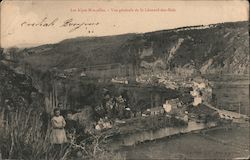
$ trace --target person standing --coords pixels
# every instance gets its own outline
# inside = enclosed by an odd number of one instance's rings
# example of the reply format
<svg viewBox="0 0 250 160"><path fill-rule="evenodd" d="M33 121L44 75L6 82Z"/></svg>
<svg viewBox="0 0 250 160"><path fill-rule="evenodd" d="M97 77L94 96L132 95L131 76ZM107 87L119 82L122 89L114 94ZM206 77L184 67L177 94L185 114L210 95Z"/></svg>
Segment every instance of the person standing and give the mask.
<svg viewBox="0 0 250 160"><path fill-rule="evenodd" d="M51 138L50 136L51 140L51 143L55 145L61 145L65 143L67 143L67 139L66 134L64 127L65 127L66 123L63 117L63 116L60 115L60 110L61 109L57 108L55 109L54 110L54 115L51 120L52 127Z"/></svg>

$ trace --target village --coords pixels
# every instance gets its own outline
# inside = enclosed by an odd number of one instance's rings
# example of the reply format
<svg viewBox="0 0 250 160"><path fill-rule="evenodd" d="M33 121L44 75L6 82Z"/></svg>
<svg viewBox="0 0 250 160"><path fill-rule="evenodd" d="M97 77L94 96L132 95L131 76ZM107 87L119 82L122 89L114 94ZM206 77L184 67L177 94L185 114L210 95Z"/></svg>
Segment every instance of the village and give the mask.
<svg viewBox="0 0 250 160"><path fill-rule="evenodd" d="M77 124L83 126L85 134L92 133L98 134L103 133L112 133L110 137L119 135L119 137L147 131L157 130L170 127L179 128L187 128L191 125L196 124L188 132L195 130L205 129L207 127L214 127L222 123L228 122L245 123L249 120L247 116L237 113L216 108L212 106L213 96L212 87L208 80L199 75L192 79L187 76L177 76L167 73L158 73L154 75L148 76L148 74L141 74L137 77L132 67L128 68L119 64L106 65L84 68L82 72L75 69L67 69L62 73L57 75L66 80L69 77L75 77L75 72L82 81L87 81L96 77L95 83L102 83L102 88L100 104L95 106L94 109L90 106L65 114L66 121L73 121ZM71 126L71 132L69 138L78 134ZM116 66L115 70L111 68ZM90 117L94 114L94 118Z"/></svg>

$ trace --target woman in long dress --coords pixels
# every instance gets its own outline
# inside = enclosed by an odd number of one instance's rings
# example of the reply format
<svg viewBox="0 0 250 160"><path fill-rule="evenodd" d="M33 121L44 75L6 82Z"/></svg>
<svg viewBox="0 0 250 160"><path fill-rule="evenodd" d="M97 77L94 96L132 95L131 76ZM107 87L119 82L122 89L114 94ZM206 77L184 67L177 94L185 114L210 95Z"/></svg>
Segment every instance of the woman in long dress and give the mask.
<svg viewBox="0 0 250 160"><path fill-rule="evenodd" d="M55 110L54 108L54 115L52 119L51 120L52 127L51 138L50 136L51 140L51 143L54 144L62 144L67 142L67 140L66 133L64 128L66 124L65 120L64 120L63 116L60 115L60 111L57 107Z"/></svg>

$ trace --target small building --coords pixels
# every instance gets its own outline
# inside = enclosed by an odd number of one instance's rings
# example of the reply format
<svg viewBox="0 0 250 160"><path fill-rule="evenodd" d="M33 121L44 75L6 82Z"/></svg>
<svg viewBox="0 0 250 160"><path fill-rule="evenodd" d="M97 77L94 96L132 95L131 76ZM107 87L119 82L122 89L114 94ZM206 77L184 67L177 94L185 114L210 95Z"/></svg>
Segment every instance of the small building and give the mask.
<svg viewBox="0 0 250 160"><path fill-rule="evenodd" d="M163 108L165 111L165 112L169 113L173 112L179 108L180 106L181 108L181 104L178 98L174 99L168 100L166 100L165 104L163 104Z"/></svg>
<svg viewBox="0 0 250 160"><path fill-rule="evenodd" d="M67 68L69 69L64 69L64 72L67 73L72 73L77 71L79 69L75 68Z"/></svg>
<svg viewBox="0 0 250 160"><path fill-rule="evenodd" d="M155 107L153 108L148 109L149 113L150 111L150 115L159 115L164 114L165 110L164 112L164 108L160 107Z"/></svg>
<svg viewBox="0 0 250 160"><path fill-rule="evenodd" d="M86 77L87 76L85 72L86 71L84 71L80 73L80 77Z"/></svg>
<svg viewBox="0 0 250 160"><path fill-rule="evenodd" d="M124 84L128 84L128 80L126 78L122 77L119 78L117 77L113 78L111 80L112 83L119 83Z"/></svg>
<svg viewBox="0 0 250 160"><path fill-rule="evenodd" d="M202 103L202 97L200 96L195 96L194 99L193 106L197 106Z"/></svg>

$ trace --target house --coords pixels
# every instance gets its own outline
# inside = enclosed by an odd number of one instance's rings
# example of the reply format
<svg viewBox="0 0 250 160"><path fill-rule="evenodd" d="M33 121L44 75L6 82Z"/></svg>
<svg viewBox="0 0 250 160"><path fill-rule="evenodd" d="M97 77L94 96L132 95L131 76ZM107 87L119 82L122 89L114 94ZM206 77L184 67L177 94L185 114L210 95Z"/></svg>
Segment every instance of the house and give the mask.
<svg viewBox="0 0 250 160"><path fill-rule="evenodd" d="M72 73L78 70L77 68L67 68L69 69L64 69L64 72L67 73Z"/></svg>
<svg viewBox="0 0 250 160"><path fill-rule="evenodd" d="M120 77L121 78L116 77L114 78L112 78L111 81L113 83L119 83L124 84L128 84L128 80L126 78Z"/></svg>
<svg viewBox="0 0 250 160"><path fill-rule="evenodd" d="M178 98L174 99L168 100L166 100L165 104L163 104L163 109L166 110L164 111L168 113L172 112L181 106L181 104Z"/></svg>
<svg viewBox="0 0 250 160"><path fill-rule="evenodd" d="M86 75L85 71L84 71L80 73L80 77L86 77Z"/></svg>
<svg viewBox="0 0 250 160"><path fill-rule="evenodd" d="M194 99L193 106L197 106L202 103L202 97L200 96L195 96Z"/></svg>
<svg viewBox="0 0 250 160"><path fill-rule="evenodd" d="M164 108L160 107L156 107L152 108L148 109L148 110L150 113L150 115L159 115L164 114Z"/></svg>

